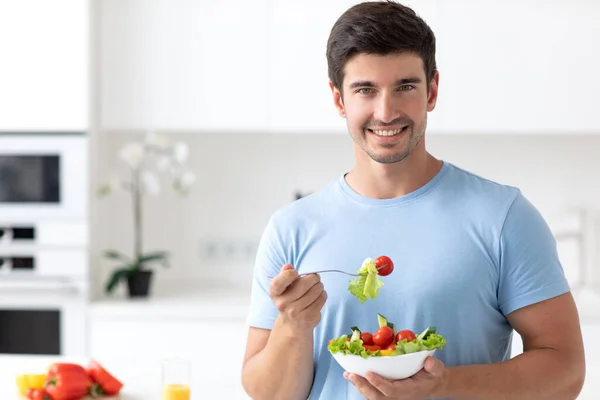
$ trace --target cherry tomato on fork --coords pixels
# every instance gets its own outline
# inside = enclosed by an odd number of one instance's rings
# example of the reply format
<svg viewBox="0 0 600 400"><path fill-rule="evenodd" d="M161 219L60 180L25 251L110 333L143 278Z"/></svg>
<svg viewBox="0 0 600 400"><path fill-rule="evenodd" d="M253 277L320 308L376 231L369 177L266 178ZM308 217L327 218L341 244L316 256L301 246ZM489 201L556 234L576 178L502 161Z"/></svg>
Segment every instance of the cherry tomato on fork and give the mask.
<svg viewBox="0 0 600 400"><path fill-rule="evenodd" d="M378 269L378 274L381 276L386 276L392 273L393 269L394 269L394 265L391 259L387 256L379 256L375 261L376 268Z"/></svg>

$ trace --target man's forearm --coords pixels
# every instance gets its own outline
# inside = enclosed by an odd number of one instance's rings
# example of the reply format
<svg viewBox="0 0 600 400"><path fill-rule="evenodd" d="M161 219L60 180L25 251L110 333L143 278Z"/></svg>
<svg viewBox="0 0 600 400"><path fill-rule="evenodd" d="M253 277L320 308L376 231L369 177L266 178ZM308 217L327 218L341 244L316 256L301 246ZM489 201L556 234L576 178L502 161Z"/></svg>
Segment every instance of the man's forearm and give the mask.
<svg viewBox="0 0 600 400"><path fill-rule="evenodd" d="M552 349L532 349L505 362L486 365L461 366L448 368L444 386L435 397L471 400L528 400L532 399L541 400L561 400L576 399L582 387L585 374L585 362L569 354L564 354Z"/></svg>
<svg viewBox="0 0 600 400"><path fill-rule="evenodd" d="M253 399L258 400L278 400L282 399L297 400L304 400L308 397L312 383L314 371L313 360L313 336L312 331L300 332L291 328L284 323L280 315L276 320L265 348L247 361L243 371L244 385Z"/></svg>

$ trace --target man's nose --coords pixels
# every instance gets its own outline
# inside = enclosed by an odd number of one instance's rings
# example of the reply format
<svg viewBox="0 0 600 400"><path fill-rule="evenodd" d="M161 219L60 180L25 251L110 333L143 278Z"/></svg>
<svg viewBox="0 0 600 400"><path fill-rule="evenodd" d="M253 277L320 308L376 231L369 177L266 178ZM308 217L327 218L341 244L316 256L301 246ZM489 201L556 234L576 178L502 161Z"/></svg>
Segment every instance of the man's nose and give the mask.
<svg viewBox="0 0 600 400"><path fill-rule="evenodd" d="M374 116L377 120L387 123L391 122L400 115L397 105L391 95L386 93L382 93L377 102L375 111Z"/></svg>

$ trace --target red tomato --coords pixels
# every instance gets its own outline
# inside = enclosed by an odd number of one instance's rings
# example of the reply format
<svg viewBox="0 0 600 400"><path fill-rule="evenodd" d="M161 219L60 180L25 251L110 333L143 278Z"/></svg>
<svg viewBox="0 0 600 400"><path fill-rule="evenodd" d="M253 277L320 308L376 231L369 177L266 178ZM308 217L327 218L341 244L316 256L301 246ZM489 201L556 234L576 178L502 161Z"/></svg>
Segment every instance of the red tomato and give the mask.
<svg viewBox="0 0 600 400"><path fill-rule="evenodd" d="M406 339L408 343L416 339L416 335L410 330L402 330L397 333L396 338L396 343L400 342L405 339Z"/></svg>
<svg viewBox="0 0 600 400"><path fill-rule="evenodd" d="M46 400L51 398L49 397L44 389L37 389L29 388L26 393L27 399L34 400Z"/></svg>
<svg viewBox="0 0 600 400"><path fill-rule="evenodd" d="M378 274L381 276L386 276L392 273L393 269L394 269L394 265L392 261L389 257L385 256L379 256L375 261L376 268L378 268ZM384 267L380 269L379 270L380 267Z"/></svg>
<svg viewBox="0 0 600 400"><path fill-rule="evenodd" d="M386 350L396 350L396 344L393 343L389 345L386 347Z"/></svg>
<svg viewBox="0 0 600 400"><path fill-rule="evenodd" d="M364 333L361 333L360 337L363 342L363 346L366 345L372 345L374 344L373 340L373 336L371 333L367 332L362 332Z"/></svg>
<svg viewBox="0 0 600 400"><path fill-rule="evenodd" d="M374 352L381 349L379 346L375 345L363 345L363 346L367 351Z"/></svg>
<svg viewBox="0 0 600 400"><path fill-rule="evenodd" d="M380 347L384 348L393 343L394 337L394 331L389 327L385 326L378 329L373 336L373 342Z"/></svg>

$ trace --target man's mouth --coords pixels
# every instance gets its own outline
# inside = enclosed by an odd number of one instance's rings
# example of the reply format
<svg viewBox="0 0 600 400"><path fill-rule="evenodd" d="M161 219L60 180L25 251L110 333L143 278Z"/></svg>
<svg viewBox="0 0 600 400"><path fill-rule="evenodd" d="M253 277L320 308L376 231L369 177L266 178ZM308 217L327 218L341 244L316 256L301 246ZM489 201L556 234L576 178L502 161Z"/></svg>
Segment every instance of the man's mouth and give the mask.
<svg viewBox="0 0 600 400"><path fill-rule="evenodd" d="M394 129L382 130L378 129L374 130L375 129L366 129L370 132L373 133L378 136L389 137L393 136L398 135L403 132L409 127L407 126L403 126L405 127Z"/></svg>

